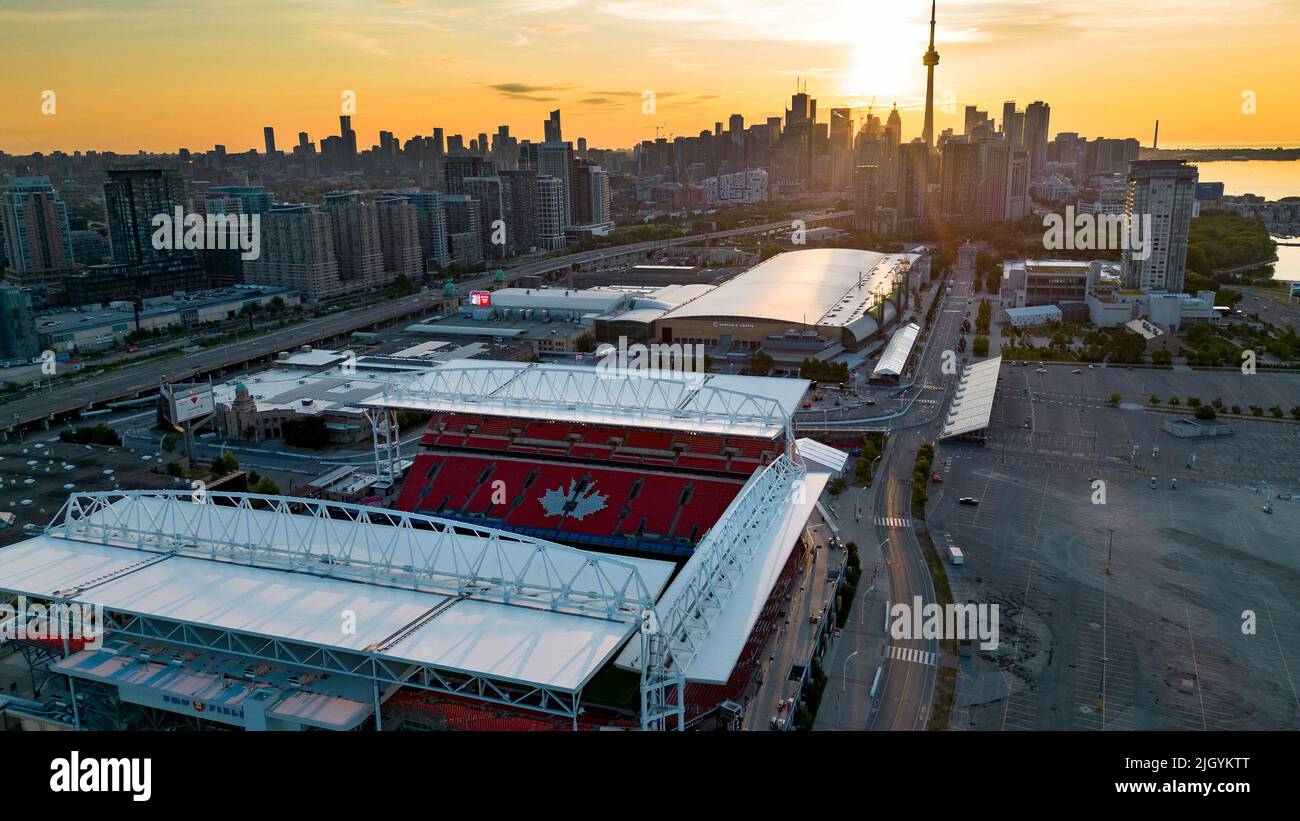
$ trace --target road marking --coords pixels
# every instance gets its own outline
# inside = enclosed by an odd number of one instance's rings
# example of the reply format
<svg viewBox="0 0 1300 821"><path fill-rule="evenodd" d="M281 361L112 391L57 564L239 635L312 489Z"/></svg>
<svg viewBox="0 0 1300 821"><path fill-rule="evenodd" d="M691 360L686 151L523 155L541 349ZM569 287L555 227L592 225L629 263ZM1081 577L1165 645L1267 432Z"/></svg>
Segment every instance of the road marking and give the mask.
<svg viewBox="0 0 1300 821"><path fill-rule="evenodd" d="M894 645L889 648L889 658L896 660L931 666L937 666L938 654L934 652L903 647Z"/></svg>
<svg viewBox="0 0 1300 821"><path fill-rule="evenodd" d="M907 528L911 526L910 519L898 517L875 517L875 522L876 526L903 528Z"/></svg>

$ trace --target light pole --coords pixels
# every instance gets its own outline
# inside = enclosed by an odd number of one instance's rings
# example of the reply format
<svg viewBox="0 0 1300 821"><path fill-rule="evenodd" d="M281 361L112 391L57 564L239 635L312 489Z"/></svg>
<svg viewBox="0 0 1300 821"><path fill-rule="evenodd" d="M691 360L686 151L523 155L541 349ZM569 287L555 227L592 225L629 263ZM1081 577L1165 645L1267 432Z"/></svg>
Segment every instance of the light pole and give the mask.
<svg viewBox="0 0 1300 821"><path fill-rule="evenodd" d="M852 660L854 656L858 655L860 651L856 650L846 658L843 666L842 675L842 682L841 693L845 692L847 677L847 668L850 661Z"/></svg>

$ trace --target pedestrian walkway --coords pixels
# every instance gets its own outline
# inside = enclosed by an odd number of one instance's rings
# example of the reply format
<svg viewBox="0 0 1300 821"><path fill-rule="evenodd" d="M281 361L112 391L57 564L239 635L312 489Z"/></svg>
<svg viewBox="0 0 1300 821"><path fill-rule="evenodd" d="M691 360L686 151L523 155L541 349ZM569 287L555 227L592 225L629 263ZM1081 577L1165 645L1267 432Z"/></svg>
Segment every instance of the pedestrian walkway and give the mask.
<svg viewBox="0 0 1300 821"><path fill-rule="evenodd" d="M900 528L907 528L911 527L911 520L904 517L875 517L874 522L876 526Z"/></svg>
<svg viewBox="0 0 1300 821"><path fill-rule="evenodd" d="M888 656L892 659L916 663L931 666L937 666L938 654L933 652L898 646L890 646Z"/></svg>

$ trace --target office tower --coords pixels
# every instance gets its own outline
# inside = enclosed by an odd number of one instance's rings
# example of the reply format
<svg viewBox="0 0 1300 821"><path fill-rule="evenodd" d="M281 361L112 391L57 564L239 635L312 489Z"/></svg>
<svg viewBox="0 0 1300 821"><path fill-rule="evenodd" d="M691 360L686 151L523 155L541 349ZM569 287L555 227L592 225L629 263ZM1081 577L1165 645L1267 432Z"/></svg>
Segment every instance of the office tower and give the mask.
<svg viewBox="0 0 1300 821"><path fill-rule="evenodd" d="M273 156L276 152L274 129L270 125L263 128L264 134L265 156Z"/></svg>
<svg viewBox="0 0 1300 821"><path fill-rule="evenodd" d="M744 117L740 114L733 114L729 116L728 125L728 134L732 143L739 143L743 142L744 123Z"/></svg>
<svg viewBox="0 0 1300 821"><path fill-rule="evenodd" d="M451 264L464 265L475 265L483 260L482 231L482 222L480 218L480 203L472 197L463 194L449 195L442 197L447 232L448 252Z"/></svg>
<svg viewBox="0 0 1300 821"><path fill-rule="evenodd" d="M1016 105L1015 101L1005 101L1002 110L1002 118L999 125L1000 130L1009 141L1016 142L1020 140L1011 140L1010 126L1013 118L1016 112Z"/></svg>
<svg viewBox="0 0 1300 821"><path fill-rule="evenodd" d="M340 115L340 137L342 141L342 148L345 162L350 166L356 163L357 152L357 145L356 134L351 125L351 119L350 115Z"/></svg>
<svg viewBox="0 0 1300 821"><path fill-rule="evenodd" d="M0 196L0 234L8 261L5 272L5 281L19 286L44 285L60 281L63 275L75 267L69 223L64 202L60 198L47 177L11 177Z"/></svg>
<svg viewBox="0 0 1300 821"><path fill-rule="evenodd" d="M558 109L550 112L549 118L544 122L544 142L557 143L562 141L561 120L560 110Z"/></svg>
<svg viewBox="0 0 1300 821"><path fill-rule="evenodd" d="M883 230L880 226L881 176L879 167L875 165L861 165L855 168L853 184L855 213L855 228L878 233Z"/></svg>
<svg viewBox="0 0 1300 821"><path fill-rule="evenodd" d="M1150 218L1150 234L1138 237L1145 242L1141 251L1130 246L1122 252L1122 274L1125 287L1151 291L1181 293L1183 289L1190 222L1198 210L1195 198L1198 169L1182 160L1149 160L1132 162L1128 175L1128 190L1125 206L1125 215L1131 225L1137 222L1137 228L1144 231Z"/></svg>
<svg viewBox="0 0 1300 821"><path fill-rule="evenodd" d="M513 254L529 253L541 247L540 236L537 223L537 173L531 170L500 171L508 234L511 240Z"/></svg>
<svg viewBox="0 0 1300 821"><path fill-rule="evenodd" d="M365 290L386 284L384 258L379 237L378 213L374 204L363 202L358 192L336 192L325 195L325 206L332 220L335 252L339 265L339 277L343 288L350 291Z"/></svg>
<svg viewBox="0 0 1300 821"><path fill-rule="evenodd" d="M298 144L297 148L304 153L309 153L312 149L308 133L309 132L303 131L298 133Z"/></svg>
<svg viewBox="0 0 1300 821"><path fill-rule="evenodd" d="M966 105L964 111L964 124L963 133L968 136L973 135L977 128L981 125L988 122L988 112L979 110L975 105Z"/></svg>
<svg viewBox="0 0 1300 821"><path fill-rule="evenodd" d="M565 247L566 239L564 231L564 214L567 206L563 182L558 178L551 176L539 176L536 181L536 217L537 231L542 247L546 250L558 250Z"/></svg>
<svg viewBox="0 0 1300 821"><path fill-rule="evenodd" d="M156 228L151 224L156 215L165 214L174 217L175 207L185 205L184 181L179 172L169 169L151 168L109 169L105 190L105 203L113 258L116 263L134 265L149 261L184 256L193 261L193 253L176 250L155 250L152 241Z"/></svg>
<svg viewBox="0 0 1300 821"><path fill-rule="evenodd" d="M377 216L380 246L386 276L391 277L403 276L417 282L422 278L424 267L417 212L406 196L392 195L376 199L374 205Z"/></svg>
<svg viewBox="0 0 1300 821"><path fill-rule="evenodd" d="M981 144L966 142L949 142L942 152L942 212L945 216L960 219L977 219L979 215L979 199L982 177L981 161L982 153Z"/></svg>
<svg viewBox="0 0 1300 821"><path fill-rule="evenodd" d="M934 42L935 28L935 2L932 0L932 12L930 22L930 34L929 47L923 58L923 63L927 68L927 82L923 134L922 139L927 147L933 147L934 143L933 137L934 74L934 68L939 62L939 55L935 48Z"/></svg>
<svg viewBox="0 0 1300 821"><path fill-rule="evenodd" d="M586 137L580 137L577 141L577 154L579 158L586 159L588 148L588 143Z"/></svg>
<svg viewBox="0 0 1300 821"><path fill-rule="evenodd" d="M897 181L897 214L901 224L904 220L911 221L905 225L900 224L899 230L922 225L927 219L927 201L929 174L929 161L930 147L922 141L915 141L900 147L898 180Z"/></svg>
<svg viewBox="0 0 1300 821"><path fill-rule="evenodd" d="M1047 158L1050 106L1042 101L1036 101L1028 106L1024 114L1024 134L1023 143L1029 152L1031 176L1037 177L1043 174Z"/></svg>
<svg viewBox="0 0 1300 821"><path fill-rule="evenodd" d="M1021 146L1012 144L1006 140L996 140L979 143L982 154L982 180L978 200L978 219L987 222L1016 221L1023 218L1027 212L1028 172L1028 152Z"/></svg>
<svg viewBox="0 0 1300 821"><path fill-rule="evenodd" d="M307 205L275 206L261 217L261 253L257 259L244 261L243 270L245 283L292 288L298 290L304 299L329 299L343 292L335 249L331 215Z"/></svg>
<svg viewBox="0 0 1300 821"><path fill-rule="evenodd" d="M846 150L852 150L853 130L852 111L848 108L832 108L830 112L829 139L832 146L838 146Z"/></svg>
<svg viewBox="0 0 1300 821"><path fill-rule="evenodd" d="M494 165L491 161L475 155L468 155L450 156L444 159L442 164L444 185L444 191L449 194L464 194L462 182L465 178L493 176L494 170Z"/></svg>
<svg viewBox="0 0 1300 821"><path fill-rule="evenodd" d="M413 190L406 190L399 193L406 198L415 211L421 254L427 269L439 269L449 265L449 254L447 243L446 219L441 194L435 191Z"/></svg>

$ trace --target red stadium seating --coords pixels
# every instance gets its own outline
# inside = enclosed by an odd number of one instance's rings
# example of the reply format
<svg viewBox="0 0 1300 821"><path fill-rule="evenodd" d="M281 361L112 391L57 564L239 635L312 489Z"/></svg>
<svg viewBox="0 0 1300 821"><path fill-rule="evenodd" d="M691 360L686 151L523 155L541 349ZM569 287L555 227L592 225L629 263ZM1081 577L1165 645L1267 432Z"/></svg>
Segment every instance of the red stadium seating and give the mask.
<svg viewBox="0 0 1300 821"><path fill-rule="evenodd" d="M641 449L666 451L670 449L674 439L674 434L654 431L640 430L630 430L624 442L624 447Z"/></svg>

